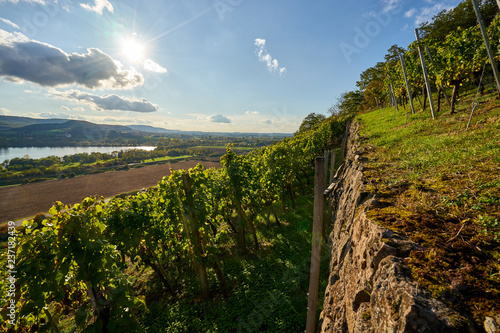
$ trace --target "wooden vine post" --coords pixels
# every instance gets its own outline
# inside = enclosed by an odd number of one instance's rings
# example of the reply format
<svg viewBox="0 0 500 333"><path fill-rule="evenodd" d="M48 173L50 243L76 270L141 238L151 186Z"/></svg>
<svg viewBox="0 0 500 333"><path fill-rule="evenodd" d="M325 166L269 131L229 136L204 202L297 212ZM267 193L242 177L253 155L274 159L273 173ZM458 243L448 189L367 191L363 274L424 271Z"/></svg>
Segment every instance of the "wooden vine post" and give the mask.
<svg viewBox="0 0 500 333"><path fill-rule="evenodd" d="M340 164L342 164L344 160L344 147L347 139L345 138L347 137L344 137L341 144L340 157Z"/></svg>
<svg viewBox="0 0 500 333"><path fill-rule="evenodd" d="M328 183L329 177L328 179L329 163L329 157L330 152L327 150L325 150L324 153L324 187L327 188L329 184ZM325 235L326 228L327 218L324 217L323 220L322 233L322 237L326 239L326 233Z"/></svg>
<svg viewBox="0 0 500 333"><path fill-rule="evenodd" d="M403 72L405 82L409 99L410 104L411 108L412 114L415 114L413 102L412 98L412 94L409 83L407 77L405 63L404 56L401 52L400 56L400 60Z"/></svg>
<svg viewBox="0 0 500 333"><path fill-rule="evenodd" d="M324 168L325 172L324 175L324 179L325 187L329 186L328 185L327 183L328 179L328 174L329 156L329 152L330 151L326 150L324 152Z"/></svg>
<svg viewBox="0 0 500 333"><path fill-rule="evenodd" d="M194 202L191 184L189 176L187 172L182 175L183 184L185 188L185 193L188 207L188 211L183 212L187 227L187 231L194 250L194 262L200 282L204 299L209 299L209 286L206 268L203 258L204 252L200 233L197 227L196 216L193 209L194 205Z"/></svg>
<svg viewBox="0 0 500 333"><path fill-rule="evenodd" d="M500 96L500 80L497 66L496 61L492 52L490 45L488 36L483 22L479 7L476 0L471 0L473 5L474 9L484 42L486 49L492 68L497 88ZM497 0L497 3L500 5L499 1Z"/></svg>
<svg viewBox="0 0 500 333"><path fill-rule="evenodd" d="M324 170L325 164L324 157L316 157L315 164L315 175L314 198L314 212L313 219L312 242L310 280L309 286L306 333L312 333L316 332L316 318L319 282L321 255L322 232L323 226L324 210L325 168Z"/></svg>
<svg viewBox="0 0 500 333"><path fill-rule="evenodd" d="M334 181L333 180L335 173L335 166L336 150L334 149L332 149L330 154L331 154L330 172L329 180L329 184L330 184Z"/></svg>
<svg viewBox="0 0 500 333"><path fill-rule="evenodd" d="M451 108L451 102L448 97L442 85L437 86L440 88L447 103L450 108ZM427 54L429 58L431 63L433 63L433 59L428 46L426 45L425 44Z"/></svg>
<svg viewBox="0 0 500 333"><path fill-rule="evenodd" d="M419 55L422 67L424 79L425 81L428 97L431 113L433 119L436 119L436 115L433 102L431 88L426 66L423 53L420 44L420 39L418 31L418 29L415 29L415 34L417 42Z"/></svg>
<svg viewBox="0 0 500 333"><path fill-rule="evenodd" d="M326 233L326 226L330 225L332 221L332 197L331 193L328 193L326 197L327 207L327 214L324 222L323 231L323 237L326 243L328 241ZM327 184L327 188L329 188L332 183L334 179L335 173L335 166L336 150L332 149L330 153L331 159L329 173L330 171L329 180Z"/></svg>
<svg viewBox="0 0 500 333"><path fill-rule="evenodd" d="M389 84L388 86L389 94L390 102L390 106L394 106L394 100L392 90L392 84Z"/></svg>
<svg viewBox="0 0 500 333"><path fill-rule="evenodd" d="M349 121L346 123L346 127L344 137L342 143L341 151L340 156L340 163L341 165L344 161L346 152L348 136L348 133L350 125L350 121Z"/></svg>
<svg viewBox="0 0 500 333"><path fill-rule="evenodd" d="M392 82L391 81L390 85L394 103L395 109L393 117L393 121L394 120L397 112L399 112L397 99L395 94L394 89Z"/></svg>

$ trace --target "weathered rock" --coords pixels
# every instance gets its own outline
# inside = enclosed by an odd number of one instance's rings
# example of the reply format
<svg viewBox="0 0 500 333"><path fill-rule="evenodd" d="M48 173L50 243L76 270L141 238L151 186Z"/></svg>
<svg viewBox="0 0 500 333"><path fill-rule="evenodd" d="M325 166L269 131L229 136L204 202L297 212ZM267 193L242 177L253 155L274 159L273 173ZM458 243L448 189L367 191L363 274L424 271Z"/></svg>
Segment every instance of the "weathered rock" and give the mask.
<svg viewBox="0 0 500 333"><path fill-rule="evenodd" d="M472 322L436 299L432 298L429 292L422 288L412 278L408 268L404 265L404 259L413 250L422 250L420 246L395 234L390 230L375 223L365 216L370 207L376 207L381 204L373 194L366 191L363 181L363 160L359 154L365 151L355 145L358 141L356 124L352 124L350 131L347 154L343 168L336 175L336 184L333 190L333 230L330 236L331 247L330 280L325 293L324 305L319 324L321 332L430 332L477 332Z"/></svg>
<svg viewBox="0 0 500 333"><path fill-rule="evenodd" d="M494 318L490 317L486 317L484 323L484 328L486 332L487 333L495 333L500 332L500 329L496 322Z"/></svg>

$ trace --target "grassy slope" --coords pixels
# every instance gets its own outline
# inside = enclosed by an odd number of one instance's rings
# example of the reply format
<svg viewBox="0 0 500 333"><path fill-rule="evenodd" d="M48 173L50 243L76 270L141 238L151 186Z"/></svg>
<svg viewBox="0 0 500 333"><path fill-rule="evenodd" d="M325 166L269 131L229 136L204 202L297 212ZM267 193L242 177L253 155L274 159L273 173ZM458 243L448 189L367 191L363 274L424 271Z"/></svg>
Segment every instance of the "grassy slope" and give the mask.
<svg viewBox="0 0 500 333"><path fill-rule="evenodd" d="M500 313L500 214L499 208L500 203L500 103L492 93L481 98L469 130L465 131L474 95L464 95L457 114L450 116L447 109L439 114L436 120L432 120L429 109L409 116L406 128L404 111L400 111L393 120L394 108L381 109L358 116L363 143L369 147L369 161L365 175L369 182L368 189L378 194L388 207L373 209L369 214L376 221L424 246L425 250L412 252L407 262L415 279L430 290L434 296L474 319L481 327L485 317Z"/></svg>

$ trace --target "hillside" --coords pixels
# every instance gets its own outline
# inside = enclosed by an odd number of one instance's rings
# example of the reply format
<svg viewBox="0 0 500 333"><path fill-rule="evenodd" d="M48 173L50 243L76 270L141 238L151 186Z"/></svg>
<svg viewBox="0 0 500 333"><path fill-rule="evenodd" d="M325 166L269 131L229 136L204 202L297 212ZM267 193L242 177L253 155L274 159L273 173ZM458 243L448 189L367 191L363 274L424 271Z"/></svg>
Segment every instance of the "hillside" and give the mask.
<svg viewBox="0 0 500 333"><path fill-rule="evenodd" d="M188 170L170 170L154 187L108 199L87 196L80 204L69 205L58 201L45 213L38 214L15 229L12 221L0 227L0 239L3 252L17 250L15 265L4 261L0 263L19 272L15 277L20 289L7 303L16 303L20 319L11 330L44 332L51 329L66 332L90 330L101 332L226 332L243 331L276 332L302 332L305 324L311 243L313 164L314 158L333 146L344 131L345 118L331 117L296 134L292 137L238 156L229 144L218 168L205 169L201 163ZM12 286L8 279L10 272L2 271L0 290L5 295ZM12 325L6 321L9 311L7 306L0 309L3 329ZM321 275L321 286L326 286L327 271L325 265ZM80 187L73 178L67 185ZM112 180L104 175L97 182ZM328 258L324 247L325 264ZM122 172L126 178L130 170ZM18 235L13 242L12 235Z"/></svg>
<svg viewBox="0 0 500 333"><path fill-rule="evenodd" d="M35 124L29 125L14 129L16 130L14 131L21 132L33 133L54 130L73 130L77 129L84 130L104 130L111 131L132 132L133 130L127 126L115 125L100 125L85 121L77 120L68 120L61 123Z"/></svg>
<svg viewBox="0 0 500 333"><path fill-rule="evenodd" d="M45 124L62 123L67 121L67 119L38 119L26 117L8 116L0 115L0 130L4 130L21 127L36 124Z"/></svg>
<svg viewBox="0 0 500 333"><path fill-rule="evenodd" d="M340 185L343 190L337 194L353 208L346 212L344 206L337 206L332 241L331 283L327 288L323 318L323 332L337 332L343 321L349 328L362 327L367 330L384 331L390 330L405 331L418 319L420 328L435 331L483 332L494 324L500 313L500 212L500 104L493 91L481 98L468 132L466 128L473 94L464 95L457 113L452 115L443 112L433 121L428 111L406 116L409 110L396 112L393 107L363 113L356 118L359 129L358 137L350 142L352 153L346 173ZM339 251L349 235L352 249L344 260ZM342 281L349 281L345 294L340 291ZM359 180L351 178L360 171ZM342 191L349 191L347 199Z"/></svg>
<svg viewBox="0 0 500 333"><path fill-rule="evenodd" d="M117 125L102 125L80 120L46 119L37 119L22 117L1 116L0 121L0 147L61 146L70 146L90 144L138 144L148 133L135 130L125 126Z"/></svg>
<svg viewBox="0 0 500 333"><path fill-rule="evenodd" d="M336 194L345 206L335 205L339 219L330 238L333 246L331 264L331 282L326 291L323 332L356 331L397 332L418 331L441 332L496 332L500 330L500 203L500 117L499 88L490 65L498 60L500 21L497 2L489 1L480 2L463 1L454 8L445 9L415 30L416 40L405 47L391 45L383 59L361 73L356 90L344 93L332 109L337 114L356 114L356 136L350 144L350 158L338 181Z"/></svg>
<svg viewBox="0 0 500 333"><path fill-rule="evenodd" d="M190 139L206 138L210 140L215 137L232 138L249 138L278 139L292 137L291 133L270 133L208 132L173 130L143 125L131 125L127 126L121 125L97 124L88 121L60 119L38 119L25 117L5 116L0 116L0 147L43 147L47 146L51 147L85 145L152 145L157 143L159 137Z"/></svg>

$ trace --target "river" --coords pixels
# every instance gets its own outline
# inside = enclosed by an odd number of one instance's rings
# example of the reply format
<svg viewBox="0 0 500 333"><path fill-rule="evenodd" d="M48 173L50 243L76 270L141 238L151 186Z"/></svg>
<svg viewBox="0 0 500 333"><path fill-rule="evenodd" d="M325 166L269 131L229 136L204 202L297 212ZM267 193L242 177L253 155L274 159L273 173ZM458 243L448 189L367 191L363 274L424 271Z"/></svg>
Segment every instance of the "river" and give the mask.
<svg viewBox="0 0 500 333"><path fill-rule="evenodd" d="M21 158L27 155L33 159L37 159L52 156L65 157L63 156L81 153L90 153L95 152L106 153L110 153L114 151L138 149L150 151L155 149L155 147L149 146L136 146L138 147L124 146L111 147L101 146L91 146L87 147L31 147L9 148L0 148L0 164L6 160L10 160L14 158Z"/></svg>

